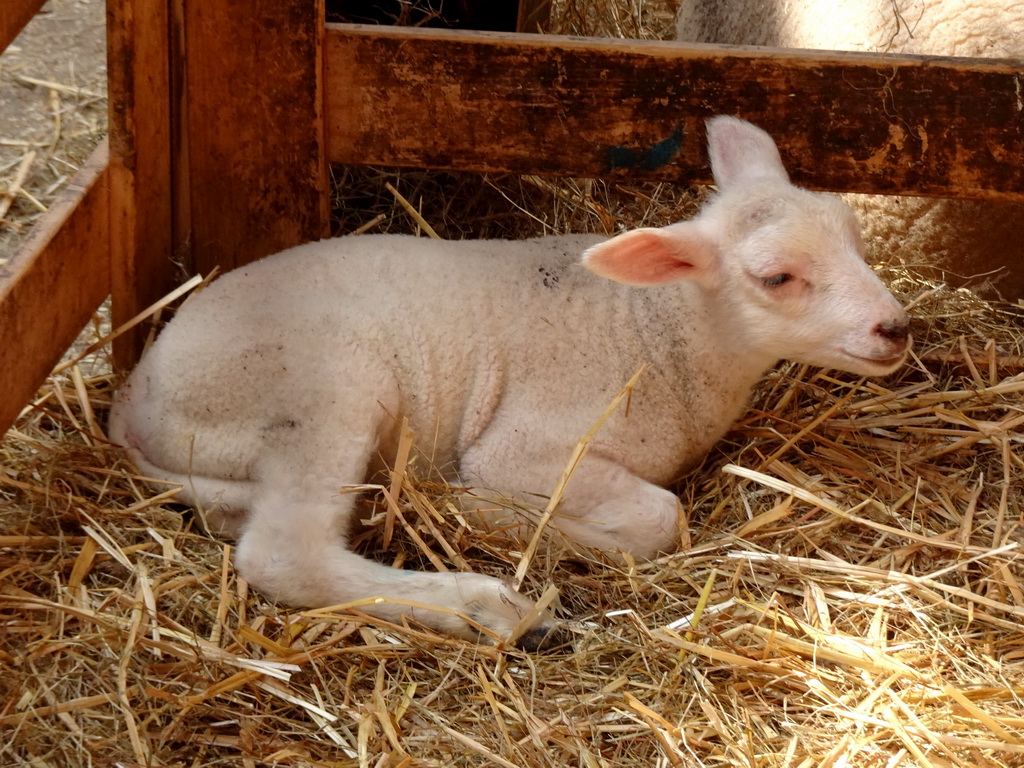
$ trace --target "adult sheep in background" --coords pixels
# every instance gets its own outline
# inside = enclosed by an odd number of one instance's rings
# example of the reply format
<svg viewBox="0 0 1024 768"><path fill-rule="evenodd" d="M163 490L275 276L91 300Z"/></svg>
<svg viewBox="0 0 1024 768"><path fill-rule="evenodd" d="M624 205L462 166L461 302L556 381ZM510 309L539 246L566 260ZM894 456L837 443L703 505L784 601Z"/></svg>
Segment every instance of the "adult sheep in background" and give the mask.
<svg viewBox="0 0 1024 768"><path fill-rule="evenodd" d="M709 154L718 192L695 219L659 229L637 229L612 238L574 234L523 241L440 241L388 235L346 237L300 246L226 274L185 304L141 361L113 403L109 432L147 476L178 482L184 499L201 506L225 532L239 536L236 563L245 579L280 601L299 606L325 606L381 597L361 610L395 622L407 617L459 636L477 638L481 628L507 637L533 605L496 578L478 574L406 572L360 557L346 548L356 506L344 487L361 484L395 454L402 417L407 418L433 465L456 481L527 501L552 491L573 448L635 372L649 364L628 404L608 417L565 489L551 525L584 545L645 558L674 548L678 540L679 499L663 487L704 456L740 416L757 381L780 357L873 376L899 367L910 345L907 315L865 262L856 218L835 196L805 191L791 185L772 138L751 124L724 116L709 122ZM523 640L539 645L554 625L543 618Z"/></svg>
<svg viewBox="0 0 1024 768"><path fill-rule="evenodd" d="M1024 57L1024 3L1001 0L683 0L677 20L677 38L682 41L741 45L972 57ZM848 194L845 199L860 215L866 242L877 260L936 265L947 271L950 282L983 286L989 277L1000 294L1009 299L1024 296L1024 205L1006 202L953 200Z"/></svg>

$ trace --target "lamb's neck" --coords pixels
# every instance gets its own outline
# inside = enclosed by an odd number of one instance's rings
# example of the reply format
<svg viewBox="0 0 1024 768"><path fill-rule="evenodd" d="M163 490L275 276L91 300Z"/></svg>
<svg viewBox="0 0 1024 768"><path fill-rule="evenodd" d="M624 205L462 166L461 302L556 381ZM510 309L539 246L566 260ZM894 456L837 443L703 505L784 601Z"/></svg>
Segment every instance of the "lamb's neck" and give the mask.
<svg viewBox="0 0 1024 768"><path fill-rule="evenodd" d="M719 294L688 283L683 283L654 289L634 290L628 296L633 327L640 330L643 343L650 348L652 360L667 355L681 367L688 368L677 372L690 378L697 369L728 379L731 387L749 391L778 360L753 344L750 330L742 327L741 313Z"/></svg>

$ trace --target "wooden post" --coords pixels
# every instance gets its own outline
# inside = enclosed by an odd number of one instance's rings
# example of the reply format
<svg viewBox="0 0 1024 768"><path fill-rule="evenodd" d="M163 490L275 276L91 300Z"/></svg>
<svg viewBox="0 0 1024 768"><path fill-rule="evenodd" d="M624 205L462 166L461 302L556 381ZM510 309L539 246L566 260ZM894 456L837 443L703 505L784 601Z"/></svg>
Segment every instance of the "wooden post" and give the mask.
<svg viewBox="0 0 1024 768"><path fill-rule="evenodd" d="M123 322L173 288L187 274L225 270L329 233L329 195L322 115L323 0L108 0L111 140L112 278L115 324ZM115 362L129 368L140 353L144 327L115 346Z"/></svg>
<svg viewBox="0 0 1024 768"><path fill-rule="evenodd" d="M176 271L172 262L172 233L168 15L167 0L107 0L110 139L110 211L112 319L115 326L129 319L171 289L176 282ZM114 342L114 361L120 368L130 367L140 354L145 328L141 326Z"/></svg>
<svg viewBox="0 0 1024 768"><path fill-rule="evenodd" d="M193 268L204 275L217 265L224 271L282 249L329 235L329 194L322 113L322 54L324 19L324 0L185 0L182 20L186 45L184 65L184 126L188 141L180 145L187 156L189 220Z"/></svg>

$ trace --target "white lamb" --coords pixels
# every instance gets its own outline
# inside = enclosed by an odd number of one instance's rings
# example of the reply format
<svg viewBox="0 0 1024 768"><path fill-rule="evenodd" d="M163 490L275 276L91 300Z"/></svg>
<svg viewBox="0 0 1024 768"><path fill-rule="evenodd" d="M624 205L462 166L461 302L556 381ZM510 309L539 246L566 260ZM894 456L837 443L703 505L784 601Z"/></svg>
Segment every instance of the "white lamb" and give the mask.
<svg viewBox="0 0 1024 768"><path fill-rule="evenodd" d="M837 198L792 187L770 136L746 122L721 116L708 123L710 160L719 191L695 220L616 236L561 236L522 241L441 241L391 235L348 237L304 245L231 272L191 299L164 330L120 392L111 414L111 433L146 475L181 483L183 498L210 511L227 532L239 535L236 566L248 581L279 601L300 606L326 606L377 596L386 600L362 609L393 622L406 617L467 639L482 636L475 624L505 637L533 605L502 582L480 574L405 572L362 558L346 548L354 501L343 486L362 483L394 455L399 421L406 416L435 466L457 481L522 499L551 492L573 447L642 364L650 364L626 409L619 409L605 424L566 489L553 524L574 541L643 558L674 548L678 534L678 497L661 487L703 456L741 413L755 382L781 357L873 376L899 367L910 345L907 315L865 263L856 218ZM522 641L528 648L541 644L556 622L545 615ZM439 606L430 611L401 601Z"/></svg>
<svg viewBox="0 0 1024 768"><path fill-rule="evenodd" d="M752 0L682 0L677 22L677 39L692 42L798 48L974 57L1024 58L1024 3L1005 0ZM910 264L928 263L944 268L950 281L983 287L989 278L1006 299L1024 296L1024 241L1020 234L1024 221L1024 205L1008 202L930 199L915 197L847 195L843 199L854 208L861 220L865 237L875 255ZM900 104L892 104L889 109L898 117ZM884 98L884 82L879 83L879 99ZM916 131L918 126L902 125L906 131Z"/></svg>

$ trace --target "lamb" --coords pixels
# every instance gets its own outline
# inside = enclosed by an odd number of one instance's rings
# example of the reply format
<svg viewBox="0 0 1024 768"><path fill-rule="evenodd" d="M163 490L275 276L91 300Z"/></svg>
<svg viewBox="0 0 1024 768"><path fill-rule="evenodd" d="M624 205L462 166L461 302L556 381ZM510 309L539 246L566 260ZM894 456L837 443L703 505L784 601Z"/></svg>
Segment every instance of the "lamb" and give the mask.
<svg viewBox="0 0 1024 768"><path fill-rule="evenodd" d="M755 4L746 0L684 0L677 17L677 39L692 42L798 48L977 57L1024 57L1024 4L992 0L767 0ZM843 198L858 214L873 255L899 263L937 265L945 271L947 280L980 289L993 288L1009 300L1024 295L1024 243L1018 233L1024 220L1024 207L1020 203L855 195L847 195Z"/></svg>
<svg viewBox="0 0 1024 768"><path fill-rule="evenodd" d="M586 546L648 558L672 549L678 540L678 498L663 487L705 454L741 413L756 382L781 357L870 376L886 374L901 365L911 344L906 313L864 261L857 220L837 198L791 186L774 142L764 131L734 117L716 117L707 126L710 161L719 192L692 221L630 231L610 239L589 235L553 236L524 241L441 241L391 235L345 237L303 245L230 272L190 299L165 328L118 393L110 415L111 434L145 475L182 484L181 498L202 508L225 534L239 536L235 566L249 582L277 600L296 606L327 606L379 596L382 600L361 609L389 621L408 619L463 638L506 637L534 605L501 580L480 574L409 572L364 559L346 548L355 500L342 490L384 470L381 458L393 456L403 416L429 448L427 459L451 479L520 500L551 492L574 446L638 369L648 363L627 408L612 413L568 483L552 524L569 538ZM539 647L559 623L545 613L520 640L525 647Z"/></svg>

